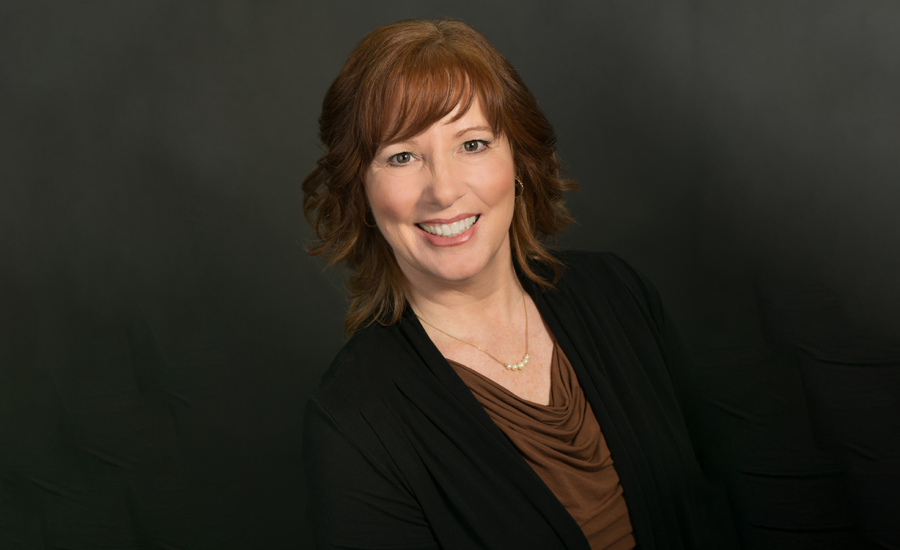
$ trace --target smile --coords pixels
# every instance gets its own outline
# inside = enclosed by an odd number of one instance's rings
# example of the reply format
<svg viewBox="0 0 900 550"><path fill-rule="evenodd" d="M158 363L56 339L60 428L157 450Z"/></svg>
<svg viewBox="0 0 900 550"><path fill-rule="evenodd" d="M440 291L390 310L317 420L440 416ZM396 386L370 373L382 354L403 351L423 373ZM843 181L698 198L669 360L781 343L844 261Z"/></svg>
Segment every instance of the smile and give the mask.
<svg viewBox="0 0 900 550"><path fill-rule="evenodd" d="M478 214L450 224L430 225L420 224L416 224L419 228L428 233L438 236L450 238L455 237L463 233L469 229L475 224L479 217Z"/></svg>

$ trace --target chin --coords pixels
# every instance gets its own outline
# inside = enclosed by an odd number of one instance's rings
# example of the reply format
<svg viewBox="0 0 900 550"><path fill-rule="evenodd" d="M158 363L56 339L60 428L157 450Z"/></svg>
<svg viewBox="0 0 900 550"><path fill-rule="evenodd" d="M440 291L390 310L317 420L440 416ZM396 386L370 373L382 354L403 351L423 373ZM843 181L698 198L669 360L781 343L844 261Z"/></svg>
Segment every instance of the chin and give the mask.
<svg viewBox="0 0 900 550"><path fill-rule="evenodd" d="M464 283L477 277L484 272L492 269L493 265L503 257L502 249L505 244L501 243L496 251L493 246L485 246L486 243L478 243L475 247L458 247L455 251L447 248L438 250L418 251L422 254L411 254L401 261L401 270L416 278L420 277L435 282L444 282L449 284Z"/></svg>
<svg viewBox="0 0 900 550"><path fill-rule="evenodd" d="M447 256L432 258L428 261L420 263L417 270L425 277L438 281L444 281L450 283L463 282L476 276L485 268L487 263L481 258L474 260L471 254L448 257Z"/></svg>
<svg viewBox="0 0 900 550"><path fill-rule="evenodd" d="M442 268L438 268L431 271L431 276L450 283L455 283L464 282L473 278L479 274L482 270L483 266L476 267L471 264L466 265L448 266Z"/></svg>

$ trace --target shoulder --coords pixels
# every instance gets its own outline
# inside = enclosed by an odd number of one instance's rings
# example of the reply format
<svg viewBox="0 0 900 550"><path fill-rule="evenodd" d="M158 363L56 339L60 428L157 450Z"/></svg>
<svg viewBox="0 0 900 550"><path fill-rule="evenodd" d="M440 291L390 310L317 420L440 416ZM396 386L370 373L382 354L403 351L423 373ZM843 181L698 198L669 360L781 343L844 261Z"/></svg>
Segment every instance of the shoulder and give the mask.
<svg viewBox="0 0 900 550"><path fill-rule="evenodd" d="M311 396L311 401L317 402L327 409L337 401L363 402L374 397L379 391L390 385L390 379L408 367L411 361L415 361L412 346L406 342L395 325L386 327L374 324L357 331L339 352L323 375L318 386Z"/></svg>
<svg viewBox="0 0 900 550"><path fill-rule="evenodd" d="M634 276L634 269L620 257L612 252L604 251L600 252L579 250L561 250L553 253L568 269L570 275L572 271L577 274L588 272L604 275L611 275L628 278Z"/></svg>
<svg viewBox="0 0 900 550"><path fill-rule="evenodd" d="M567 290L590 294L602 294L608 297L634 301L648 308L654 308L659 300L658 293L652 283L616 254L611 252L599 252L571 250L557 252L556 257L567 267L560 281L560 287Z"/></svg>
<svg viewBox="0 0 900 550"><path fill-rule="evenodd" d="M384 434L396 428L395 416L397 404L403 400L400 387L415 375L418 360L413 349L396 325L388 326L373 325L360 330L346 343L323 375L318 386L308 399L303 420L305 460L310 461L327 458L337 453L357 453L383 472L395 471L389 452L384 445Z"/></svg>
<svg viewBox="0 0 900 550"><path fill-rule="evenodd" d="M631 327L646 327L655 335L665 329L665 313L659 294L653 284L624 260L614 253L571 250L555 252L556 257L564 264L565 269L554 290L543 293L543 299L550 305L557 304L561 310L585 319L614 319Z"/></svg>

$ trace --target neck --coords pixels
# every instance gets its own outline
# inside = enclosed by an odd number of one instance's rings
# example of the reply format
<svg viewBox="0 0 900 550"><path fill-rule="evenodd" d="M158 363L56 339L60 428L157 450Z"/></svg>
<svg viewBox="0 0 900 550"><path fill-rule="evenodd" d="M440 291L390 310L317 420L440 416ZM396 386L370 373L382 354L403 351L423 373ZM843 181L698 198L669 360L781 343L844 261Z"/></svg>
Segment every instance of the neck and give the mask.
<svg viewBox="0 0 900 550"><path fill-rule="evenodd" d="M523 292L513 266L511 254L507 254L486 267L476 277L463 281L442 281L409 279L409 299L416 314L445 330L454 330L460 334L466 334L478 329L480 324L503 323L522 316L523 312L522 306Z"/></svg>

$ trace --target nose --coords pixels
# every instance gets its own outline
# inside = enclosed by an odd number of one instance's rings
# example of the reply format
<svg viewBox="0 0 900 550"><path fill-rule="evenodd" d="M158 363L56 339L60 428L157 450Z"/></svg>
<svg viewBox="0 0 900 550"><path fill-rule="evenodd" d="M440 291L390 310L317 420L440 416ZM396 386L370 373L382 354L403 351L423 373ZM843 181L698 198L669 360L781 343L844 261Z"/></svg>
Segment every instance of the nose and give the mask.
<svg viewBox="0 0 900 550"><path fill-rule="evenodd" d="M431 179L426 198L438 208L448 208L467 193L467 186L464 180L464 171L456 170L451 162L446 161L442 162L433 162L431 166Z"/></svg>

